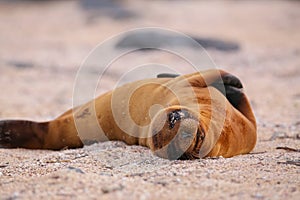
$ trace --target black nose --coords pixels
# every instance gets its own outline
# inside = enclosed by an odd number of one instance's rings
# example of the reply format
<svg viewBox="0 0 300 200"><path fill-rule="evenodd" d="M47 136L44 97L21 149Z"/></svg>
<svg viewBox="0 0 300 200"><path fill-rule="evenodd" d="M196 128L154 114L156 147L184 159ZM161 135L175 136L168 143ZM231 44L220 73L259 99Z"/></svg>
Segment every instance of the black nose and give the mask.
<svg viewBox="0 0 300 200"><path fill-rule="evenodd" d="M189 115L187 111L183 110L175 110L171 112L168 115L169 124L169 128L171 129L175 126L176 122L182 119L183 118L189 117L187 116Z"/></svg>

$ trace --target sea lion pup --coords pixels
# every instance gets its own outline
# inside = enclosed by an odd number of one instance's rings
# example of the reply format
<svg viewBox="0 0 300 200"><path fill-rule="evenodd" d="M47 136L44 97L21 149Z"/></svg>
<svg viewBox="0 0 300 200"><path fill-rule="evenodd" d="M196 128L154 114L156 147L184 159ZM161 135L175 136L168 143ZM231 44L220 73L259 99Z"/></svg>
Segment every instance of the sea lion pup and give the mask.
<svg viewBox="0 0 300 200"><path fill-rule="evenodd" d="M238 78L222 70L208 70L181 76L162 74L157 78L142 80L126 84L102 95L92 101L68 111L52 121L46 122L38 122L18 120L6 120L0 121L0 147L9 148L51 149L56 150L67 148L78 148L92 141L119 140L131 145L140 145L148 147L158 156L170 159L190 159L219 156L228 157L248 153L254 148L256 141L256 122L248 100L242 89L242 84Z"/></svg>

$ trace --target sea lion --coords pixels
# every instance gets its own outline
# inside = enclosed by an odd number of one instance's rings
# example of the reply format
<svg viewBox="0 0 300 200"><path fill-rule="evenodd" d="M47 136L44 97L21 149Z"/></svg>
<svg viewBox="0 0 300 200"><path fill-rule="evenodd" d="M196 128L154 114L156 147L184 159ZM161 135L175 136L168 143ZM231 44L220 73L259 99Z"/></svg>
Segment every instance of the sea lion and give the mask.
<svg viewBox="0 0 300 200"><path fill-rule="evenodd" d="M220 156L227 157L249 153L254 147L256 143L256 121L249 102L243 90L242 84L238 78L227 72L220 70L208 70L180 76L176 75L161 74L156 78L142 80L126 84L102 95L95 99L81 106L69 110L52 121L44 122L38 122L19 120L6 120L0 121L0 147L9 148L51 149L56 150L67 148L78 148L92 141L118 140L123 141L129 145L140 145L148 147L158 156L170 159L191 159Z"/></svg>

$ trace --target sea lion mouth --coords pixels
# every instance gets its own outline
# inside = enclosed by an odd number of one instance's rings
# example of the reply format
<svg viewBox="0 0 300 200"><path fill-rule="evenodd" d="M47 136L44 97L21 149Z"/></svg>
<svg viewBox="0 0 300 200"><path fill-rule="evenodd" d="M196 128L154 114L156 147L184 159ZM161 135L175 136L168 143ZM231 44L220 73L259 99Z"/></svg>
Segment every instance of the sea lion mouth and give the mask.
<svg viewBox="0 0 300 200"><path fill-rule="evenodd" d="M179 159L185 160L190 159L199 159L200 157L200 148L201 148L205 138L205 133L203 128L201 126L199 129L198 127L197 133L196 140L192 151L190 152L185 152Z"/></svg>
<svg viewBox="0 0 300 200"><path fill-rule="evenodd" d="M171 160L179 159L183 160L188 159L194 159L199 158L199 152L202 144L205 137L205 133L197 116L195 116L195 113L187 109L179 108L166 109L167 114L166 119L159 116L156 119L153 123L152 135L150 147L155 154L161 157ZM155 128L156 124L154 123L164 123L163 128L157 132ZM162 119L166 121L162 122Z"/></svg>
<svg viewBox="0 0 300 200"><path fill-rule="evenodd" d="M167 151L168 159L173 160L177 159L180 160L188 160L199 159L200 157L199 152L202 144L204 140L205 136L204 132L200 131L200 129L197 129L197 133L195 138L193 139L195 140L194 142L190 144L189 148L185 151L183 151L180 147L180 145L176 146L175 143L171 142L168 147ZM177 156L180 155L180 157Z"/></svg>

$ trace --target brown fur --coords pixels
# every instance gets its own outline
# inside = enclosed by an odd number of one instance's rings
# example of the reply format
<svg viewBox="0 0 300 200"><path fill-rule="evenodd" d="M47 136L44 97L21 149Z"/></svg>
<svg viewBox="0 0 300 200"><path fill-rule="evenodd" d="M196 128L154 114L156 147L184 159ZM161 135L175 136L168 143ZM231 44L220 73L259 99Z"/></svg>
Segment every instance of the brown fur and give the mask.
<svg viewBox="0 0 300 200"><path fill-rule="evenodd" d="M127 84L100 96L94 100L67 112L52 121L42 123L26 121L0 121L0 146L10 148L19 147L37 149L49 149L78 148L89 142L111 140L119 140L131 145L138 145L147 146L158 156L171 159L192 159L201 157L218 156L229 157L250 152L254 148L256 141L256 122L248 100L242 89L241 84L237 78L226 72L219 70L209 70L198 73L190 74L173 78L159 78L143 80ZM219 89L224 81L226 93L222 94Z"/></svg>

